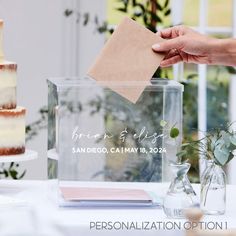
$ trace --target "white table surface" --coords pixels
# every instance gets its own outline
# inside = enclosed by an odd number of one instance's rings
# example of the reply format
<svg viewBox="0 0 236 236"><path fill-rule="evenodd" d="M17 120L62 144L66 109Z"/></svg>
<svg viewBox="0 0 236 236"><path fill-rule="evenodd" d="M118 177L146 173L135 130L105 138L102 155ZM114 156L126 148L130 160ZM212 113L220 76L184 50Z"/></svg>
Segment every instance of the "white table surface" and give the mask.
<svg viewBox="0 0 236 236"><path fill-rule="evenodd" d="M185 232L169 230L162 231L158 230L90 230L90 222L100 221L109 222L107 221L116 222L133 222L139 224L143 222L166 222L171 221L164 214L162 209L153 208L147 209L86 209L62 208L58 207L57 198L57 180L39 181L28 181L0 180L0 195L17 198L23 202L5 206L0 206L0 235L35 236L40 235L65 236L80 235L84 236L97 235L161 235L184 235ZM228 228L236 228L236 186L227 185L227 207L226 214L221 216L205 216L203 221L227 222ZM140 188L154 192L163 197L168 188L168 183L164 184L160 183L118 183L114 184L108 183L81 182L79 186L94 186L128 188ZM199 185L194 185L196 192L199 193Z"/></svg>

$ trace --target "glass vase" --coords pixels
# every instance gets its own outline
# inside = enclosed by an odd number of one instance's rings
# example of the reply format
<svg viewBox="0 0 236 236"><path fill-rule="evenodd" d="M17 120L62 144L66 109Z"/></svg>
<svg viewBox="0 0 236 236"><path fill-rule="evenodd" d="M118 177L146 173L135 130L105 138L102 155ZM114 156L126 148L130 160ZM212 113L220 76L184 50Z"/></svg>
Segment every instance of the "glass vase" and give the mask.
<svg viewBox="0 0 236 236"><path fill-rule="evenodd" d="M203 173L201 179L201 209L203 210L204 214L213 215L221 215L225 213L226 203L226 176L224 171L221 166L217 165L214 161L210 160L211 161L208 161L206 170Z"/></svg>
<svg viewBox="0 0 236 236"><path fill-rule="evenodd" d="M194 191L187 176L188 170L189 172L190 164L188 163L181 163L183 164L175 163L171 163L170 166L174 176L167 193L164 199L163 206L164 211L166 215L170 218L184 218L185 216L184 214L186 209L192 208L199 207L199 202L195 192Z"/></svg>

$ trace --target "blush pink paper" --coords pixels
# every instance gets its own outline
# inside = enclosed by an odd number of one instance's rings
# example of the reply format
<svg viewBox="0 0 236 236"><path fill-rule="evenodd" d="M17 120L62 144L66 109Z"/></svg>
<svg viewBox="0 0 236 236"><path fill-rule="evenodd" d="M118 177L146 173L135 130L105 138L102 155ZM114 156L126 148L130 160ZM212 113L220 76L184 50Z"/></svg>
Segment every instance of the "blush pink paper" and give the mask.
<svg viewBox="0 0 236 236"><path fill-rule="evenodd" d="M98 82L101 82L114 91L135 104L146 86L150 84L150 80L156 70L159 66L164 57L164 53L155 53L152 49L152 45L164 40L160 37L135 21L127 17L118 25L118 26L106 44L89 70L87 74ZM130 82L141 82L141 84L134 86L125 86L121 87L113 86L111 82L120 82L127 85Z"/></svg>
<svg viewBox="0 0 236 236"><path fill-rule="evenodd" d="M75 187L60 187L61 192L63 197L66 201L76 201L74 200L81 201L152 201L152 199L144 190L134 189L127 189L105 188L95 188Z"/></svg>

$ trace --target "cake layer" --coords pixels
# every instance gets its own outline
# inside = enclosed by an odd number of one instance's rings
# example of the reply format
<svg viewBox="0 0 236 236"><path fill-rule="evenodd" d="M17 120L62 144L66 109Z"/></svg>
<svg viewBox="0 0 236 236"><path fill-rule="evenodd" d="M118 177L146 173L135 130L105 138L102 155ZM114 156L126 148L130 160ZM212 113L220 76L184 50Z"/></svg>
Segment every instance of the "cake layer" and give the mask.
<svg viewBox="0 0 236 236"><path fill-rule="evenodd" d="M17 63L16 65L14 62L11 62L3 61L5 62L0 62L0 88L16 87L17 80L16 82Z"/></svg>
<svg viewBox="0 0 236 236"><path fill-rule="evenodd" d="M12 155L23 154L25 151L25 147L20 147L16 148L0 148L0 156L5 155Z"/></svg>
<svg viewBox="0 0 236 236"><path fill-rule="evenodd" d="M24 152L25 144L25 115L26 111L25 108L21 107L17 107L16 109L6 110L8 109L0 110L0 155L6 155L23 153Z"/></svg>
<svg viewBox="0 0 236 236"><path fill-rule="evenodd" d="M17 80L16 78L17 64L16 64L12 62L2 61L4 62L0 62L0 109L11 109L16 108L16 88Z"/></svg>
<svg viewBox="0 0 236 236"><path fill-rule="evenodd" d="M18 106L14 109L4 109L0 110L0 118L1 116L4 117L8 117L8 116L12 117L25 116L26 113L26 109L24 107Z"/></svg>
<svg viewBox="0 0 236 236"><path fill-rule="evenodd" d="M16 108L16 87L2 88L0 86L0 109L12 109Z"/></svg>
<svg viewBox="0 0 236 236"><path fill-rule="evenodd" d="M4 60L2 61L0 61L0 70L7 70L13 72L17 70L17 63Z"/></svg>

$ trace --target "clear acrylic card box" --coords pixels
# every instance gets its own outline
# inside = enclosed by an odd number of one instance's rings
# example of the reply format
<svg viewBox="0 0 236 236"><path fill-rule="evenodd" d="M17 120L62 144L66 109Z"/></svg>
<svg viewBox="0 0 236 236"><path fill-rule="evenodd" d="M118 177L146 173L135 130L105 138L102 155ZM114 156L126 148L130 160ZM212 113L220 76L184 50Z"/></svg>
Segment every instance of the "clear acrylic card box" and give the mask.
<svg viewBox="0 0 236 236"><path fill-rule="evenodd" d="M149 182L160 182L168 180L170 173L168 165L170 160L176 160L176 153L182 141L182 100L183 86L172 80L152 79L151 84L146 87L139 99L135 104L129 101L104 85L88 78L81 79L73 78L54 78L48 80L48 106L49 110L48 117L48 163L49 177L58 177L59 181L74 181ZM121 83L117 82L112 84L114 88L130 90L137 88L137 86L143 86L143 82L127 83ZM178 131L174 136L170 133L173 128Z"/></svg>

